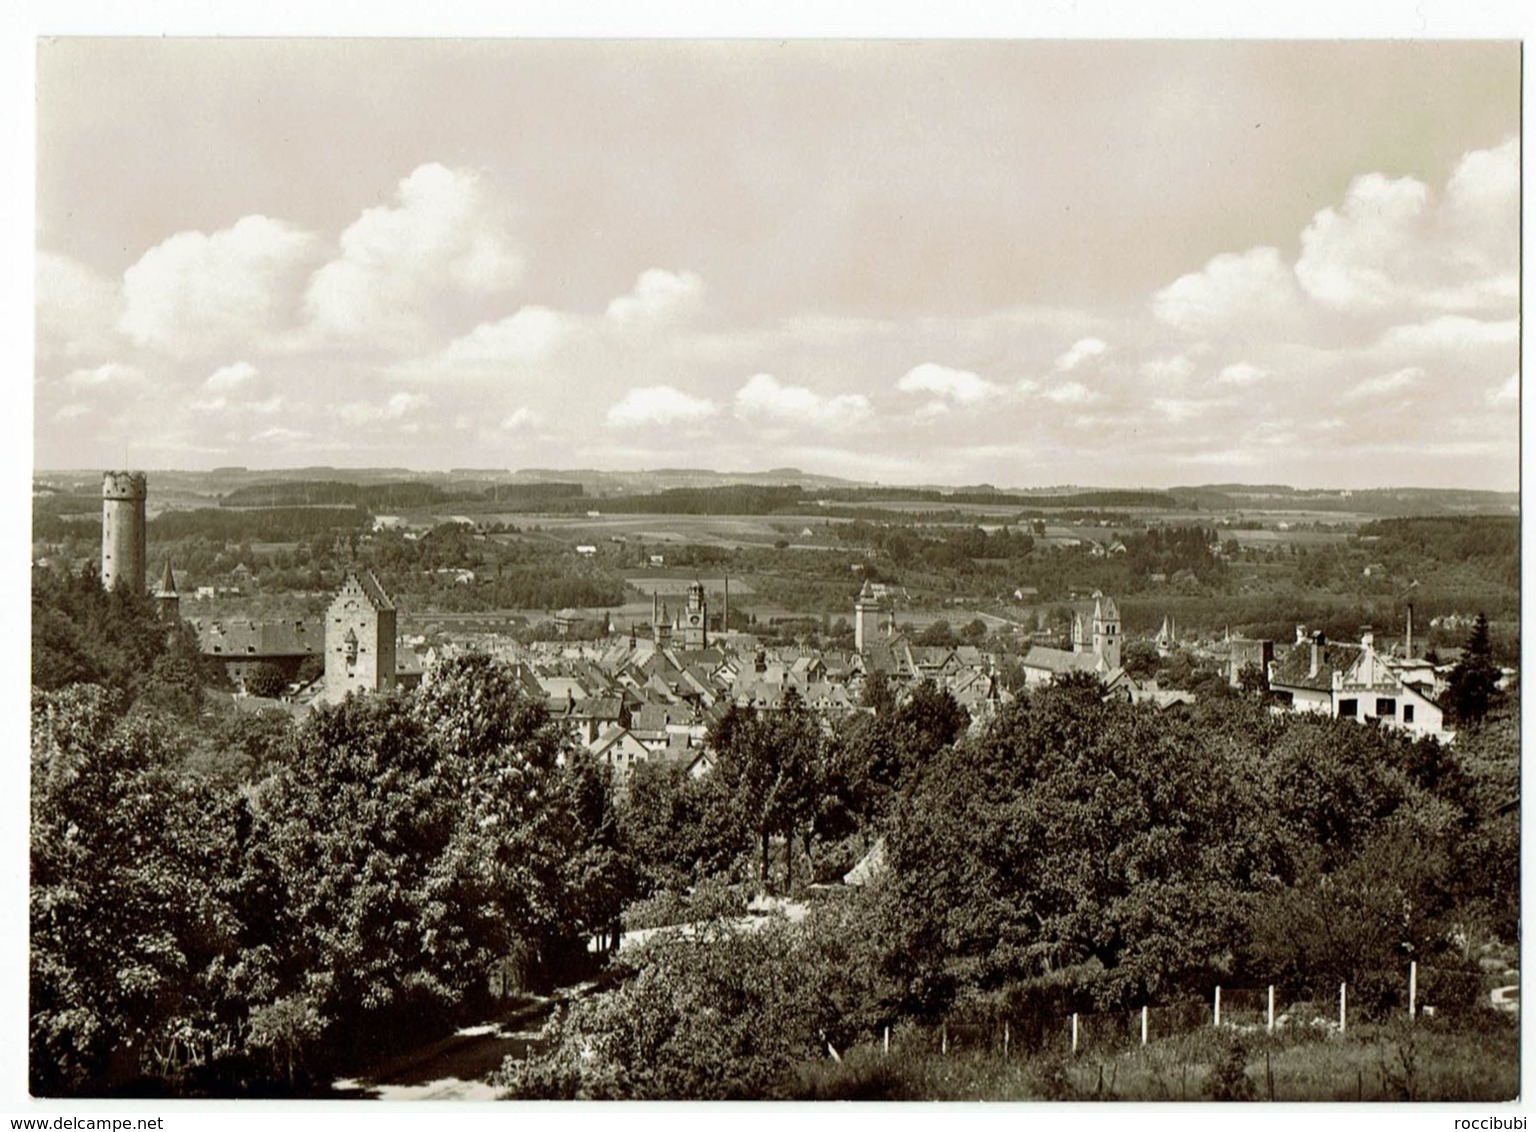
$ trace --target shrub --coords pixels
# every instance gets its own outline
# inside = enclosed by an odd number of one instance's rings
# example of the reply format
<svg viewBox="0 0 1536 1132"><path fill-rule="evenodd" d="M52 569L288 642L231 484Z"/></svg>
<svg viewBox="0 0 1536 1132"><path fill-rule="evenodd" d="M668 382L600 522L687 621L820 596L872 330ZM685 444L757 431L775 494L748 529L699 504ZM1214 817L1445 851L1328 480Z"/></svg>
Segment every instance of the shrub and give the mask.
<svg viewBox="0 0 1536 1132"><path fill-rule="evenodd" d="M1247 1050L1242 1041L1234 1036L1229 1039L1219 1051L1212 1064L1211 1071L1204 1084L1204 1092L1211 1100L1226 1101L1255 1100L1256 1091L1252 1081L1246 1074Z"/></svg>

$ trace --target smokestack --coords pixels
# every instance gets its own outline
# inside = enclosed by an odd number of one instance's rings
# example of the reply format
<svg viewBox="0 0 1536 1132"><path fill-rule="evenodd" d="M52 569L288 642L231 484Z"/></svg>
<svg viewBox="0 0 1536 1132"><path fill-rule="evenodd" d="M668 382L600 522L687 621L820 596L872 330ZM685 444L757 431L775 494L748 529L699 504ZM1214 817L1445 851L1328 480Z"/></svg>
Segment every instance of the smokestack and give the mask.
<svg viewBox="0 0 1536 1132"><path fill-rule="evenodd" d="M729 629L729 580L728 574L724 576L724 591L723 606L721 628L722 634L728 633Z"/></svg>
<svg viewBox="0 0 1536 1132"><path fill-rule="evenodd" d="M1311 653L1309 673L1309 677L1315 677L1320 669L1325 641L1324 633L1319 631L1313 634L1311 642Z"/></svg>
<svg viewBox="0 0 1536 1132"><path fill-rule="evenodd" d="M1405 659L1412 659L1413 655L1413 605L1410 601L1407 605L1407 612L1404 647Z"/></svg>

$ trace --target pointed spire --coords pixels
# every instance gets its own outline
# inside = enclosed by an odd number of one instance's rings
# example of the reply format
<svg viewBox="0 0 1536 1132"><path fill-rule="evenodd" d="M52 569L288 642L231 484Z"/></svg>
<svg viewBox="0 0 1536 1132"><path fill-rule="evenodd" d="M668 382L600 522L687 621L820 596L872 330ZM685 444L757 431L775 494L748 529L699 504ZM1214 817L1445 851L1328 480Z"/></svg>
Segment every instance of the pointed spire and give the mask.
<svg viewBox="0 0 1536 1132"><path fill-rule="evenodd" d="M159 596L176 596L177 592L170 557L166 557L158 592Z"/></svg>

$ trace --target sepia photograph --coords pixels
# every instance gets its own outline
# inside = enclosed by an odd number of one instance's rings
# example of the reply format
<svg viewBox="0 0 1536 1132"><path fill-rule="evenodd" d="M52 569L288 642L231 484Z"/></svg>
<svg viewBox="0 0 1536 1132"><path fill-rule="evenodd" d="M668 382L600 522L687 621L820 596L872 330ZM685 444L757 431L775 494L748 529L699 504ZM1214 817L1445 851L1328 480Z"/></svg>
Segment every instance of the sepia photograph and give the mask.
<svg viewBox="0 0 1536 1132"><path fill-rule="evenodd" d="M1449 1102L1508 1119L1521 1092L1521 41L1515 38L374 37L48 34L37 36L30 452L29 768L11 781L26 799L25 1106L91 1100L173 1115L187 1101L327 1101L338 1114L407 1101L837 1101L1279 1103Z"/></svg>

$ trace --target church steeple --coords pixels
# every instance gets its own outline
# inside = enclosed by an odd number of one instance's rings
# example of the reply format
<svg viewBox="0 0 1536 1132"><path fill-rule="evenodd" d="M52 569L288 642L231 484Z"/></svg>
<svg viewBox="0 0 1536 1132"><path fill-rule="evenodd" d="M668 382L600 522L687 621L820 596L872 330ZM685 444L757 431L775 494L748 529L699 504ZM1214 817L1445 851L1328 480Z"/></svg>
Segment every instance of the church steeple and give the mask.
<svg viewBox="0 0 1536 1132"><path fill-rule="evenodd" d="M158 617L165 622L173 624L180 621L179 608L179 596L176 586L170 559L167 556L158 588L154 596Z"/></svg>

